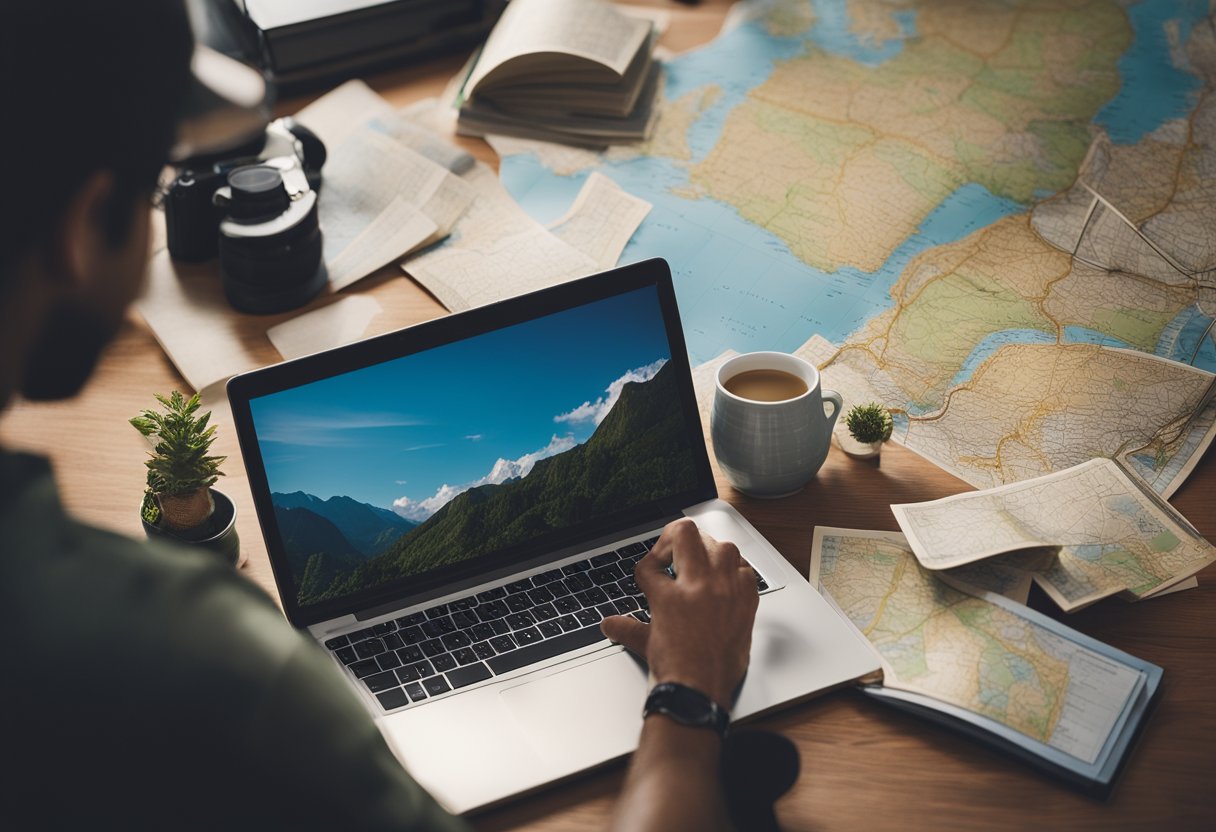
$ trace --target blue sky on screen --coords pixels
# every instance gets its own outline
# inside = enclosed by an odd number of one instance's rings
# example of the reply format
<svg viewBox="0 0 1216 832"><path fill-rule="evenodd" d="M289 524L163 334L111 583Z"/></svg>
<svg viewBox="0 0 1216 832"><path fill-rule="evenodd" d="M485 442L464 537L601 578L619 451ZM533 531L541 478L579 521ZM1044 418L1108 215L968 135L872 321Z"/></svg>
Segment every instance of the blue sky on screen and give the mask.
<svg viewBox="0 0 1216 832"><path fill-rule="evenodd" d="M251 406L271 491L303 491L325 499L338 494L395 511L413 520L423 520L467 487L525 475L536 461L587 441L628 380L647 380L671 357L655 289L646 288L571 310L252 401Z"/></svg>

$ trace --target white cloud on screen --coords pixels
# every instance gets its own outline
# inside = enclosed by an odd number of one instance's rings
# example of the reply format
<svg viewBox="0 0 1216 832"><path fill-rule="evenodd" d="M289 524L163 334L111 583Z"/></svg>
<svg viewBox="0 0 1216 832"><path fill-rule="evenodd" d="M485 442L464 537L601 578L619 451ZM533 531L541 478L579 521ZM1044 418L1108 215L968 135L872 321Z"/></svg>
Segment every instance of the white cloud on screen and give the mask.
<svg viewBox="0 0 1216 832"><path fill-rule="evenodd" d="M406 415L391 413L355 413L334 412L326 414L303 415L280 413L275 413L260 419L258 427L259 442L315 447L344 447L356 445L365 440L359 435L360 431L426 425L425 421Z"/></svg>
<svg viewBox="0 0 1216 832"><path fill-rule="evenodd" d="M598 426L619 399L624 385L630 382L646 382L653 378L666 363L668 359L658 359L652 363L630 370L609 384L605 391L605 395L598 398L593 402L587 401L570 411L554 416L554 422L574 424L591 421Z"/></svg>
<svg viewBox="0 0 1216 832"><path fill-rule="evenodd" d="M577 443L572 435L559 436L554 434L546 447L512 460L498 458L487 475L473 482L455 486L444 483L432 497L416 501L404 496L395 500L392 507L397 514L412 521L419 522L426 520L455 497L469 489L488 484L500 484L514 478L526 477L538 461L573 448Z"/></svg>

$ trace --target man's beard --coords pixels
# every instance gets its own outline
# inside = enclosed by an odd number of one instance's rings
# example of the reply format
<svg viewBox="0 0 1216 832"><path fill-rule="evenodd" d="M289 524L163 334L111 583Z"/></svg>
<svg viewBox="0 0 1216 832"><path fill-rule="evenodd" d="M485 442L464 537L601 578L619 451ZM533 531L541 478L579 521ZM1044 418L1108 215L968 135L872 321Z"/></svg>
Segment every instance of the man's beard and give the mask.
<svg viewBox="0 0 1216 832"><path fill-rule="evenodd" d="M118 323L110 321L98 310L78 301L61 301L49 314L42 328L31 345L31 350L25 365L21 386L22 395L30 401L48 401L68 398L79 392L91 374L101 353L117 331Z"/></svg>

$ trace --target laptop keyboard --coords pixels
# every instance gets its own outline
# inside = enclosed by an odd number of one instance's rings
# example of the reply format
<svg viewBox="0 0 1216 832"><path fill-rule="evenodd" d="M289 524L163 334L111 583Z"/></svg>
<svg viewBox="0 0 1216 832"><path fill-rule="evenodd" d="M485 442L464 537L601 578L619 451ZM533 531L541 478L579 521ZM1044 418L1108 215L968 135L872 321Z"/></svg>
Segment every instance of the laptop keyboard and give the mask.
<svg viewBox="0 0 1216 832"><path fill-rule="evenodd" d="M324 645L374 695L386 712L435 697L604 640L598 623L605 617L625 613L649 624L649 605L633 579L634 566L657 540L657 536L452 601L327 640ZM756 572L758 592L768 588L763 578Z"/></svg>

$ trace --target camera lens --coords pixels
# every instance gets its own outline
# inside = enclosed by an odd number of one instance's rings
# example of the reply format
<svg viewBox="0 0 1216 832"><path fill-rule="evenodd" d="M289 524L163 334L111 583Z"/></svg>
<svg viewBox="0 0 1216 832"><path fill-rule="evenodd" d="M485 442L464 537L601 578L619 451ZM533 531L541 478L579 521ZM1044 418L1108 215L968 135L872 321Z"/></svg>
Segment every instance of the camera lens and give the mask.
<svg viewBox="0 0 1216 832"><path fill-rule="evenodd" d="M260 165L238 168L227 174L231 195L226 204L227 217L220 227L219 250L225 293L230 303L240 311L263 314L282 312L302 306L318 294L327 281L328 276L322 260L322 240L315 192L307 191L293 201L287 192L280 171L273 167Z"/></svg>
<svg viewBox="0 0 1216 832"><path fill-rule="evenodd" d="M283 214L290 206L290 199L279 171L267 166L249 166L233 170L227 178L231 189L231 201L227 208L230 219L243 223L265 222Z"/></svg>

